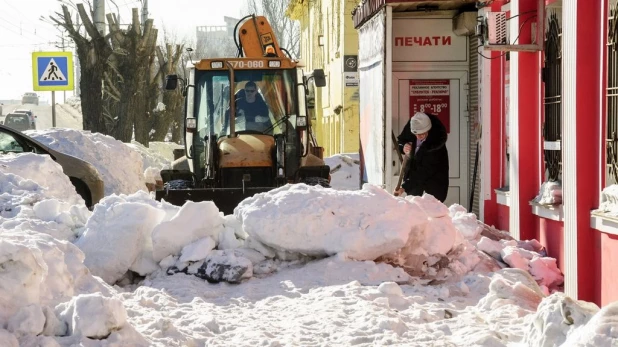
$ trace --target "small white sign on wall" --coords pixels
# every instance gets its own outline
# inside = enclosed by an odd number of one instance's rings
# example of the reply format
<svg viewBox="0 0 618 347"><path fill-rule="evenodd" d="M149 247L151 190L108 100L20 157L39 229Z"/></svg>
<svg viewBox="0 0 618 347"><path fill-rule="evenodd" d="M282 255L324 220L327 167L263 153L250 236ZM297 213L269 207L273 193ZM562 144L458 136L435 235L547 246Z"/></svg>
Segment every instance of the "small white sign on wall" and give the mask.
<svg viewBox="0 0 618 347"><path fill-rule="evenodd" d="M434 19L412 18L393 18L393 40L392 44L393 50L393 62L467 62L468 47L467 38L464 36L457 36L452 30L452 19Z"/></svg>
<svg viewBox="0 0 618 347"><path fill-rule="evenodd" d="M358 87L359 83L358 73L356 72L344 72L344 75L345 87Z"/></svg>

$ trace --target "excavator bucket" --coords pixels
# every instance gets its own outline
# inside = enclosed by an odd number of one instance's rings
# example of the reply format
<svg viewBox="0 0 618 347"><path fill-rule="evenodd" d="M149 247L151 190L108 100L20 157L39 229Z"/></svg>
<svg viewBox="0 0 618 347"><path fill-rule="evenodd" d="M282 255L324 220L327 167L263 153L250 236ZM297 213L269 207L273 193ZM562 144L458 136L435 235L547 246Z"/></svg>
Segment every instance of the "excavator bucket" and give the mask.
<svg viewBox="0 0 618 347"><path fill-rule="evenodd" d="M164 200L174 205L181 206L187 201L201 202L202 201L213 201L220 211L226 215L233 214L235 208L242 201L247 198L251 197L256 194L269 191L273 189L272 187L257 187L253 188L223 188L177 189L169 189L157 190L154 197L159 201Z"/></svg>

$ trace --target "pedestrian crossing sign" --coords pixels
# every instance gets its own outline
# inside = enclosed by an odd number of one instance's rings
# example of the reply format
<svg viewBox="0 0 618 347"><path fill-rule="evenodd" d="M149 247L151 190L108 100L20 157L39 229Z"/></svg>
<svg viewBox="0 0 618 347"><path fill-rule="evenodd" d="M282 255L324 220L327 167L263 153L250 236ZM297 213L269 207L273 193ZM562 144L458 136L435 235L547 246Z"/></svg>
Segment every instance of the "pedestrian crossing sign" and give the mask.
<svg viewBox="0 0 618 347"><path fill-rule="evenodd" d="M59 91L74 90L73 58L72 52L32 52L33 90L38 91Z"/></svg>

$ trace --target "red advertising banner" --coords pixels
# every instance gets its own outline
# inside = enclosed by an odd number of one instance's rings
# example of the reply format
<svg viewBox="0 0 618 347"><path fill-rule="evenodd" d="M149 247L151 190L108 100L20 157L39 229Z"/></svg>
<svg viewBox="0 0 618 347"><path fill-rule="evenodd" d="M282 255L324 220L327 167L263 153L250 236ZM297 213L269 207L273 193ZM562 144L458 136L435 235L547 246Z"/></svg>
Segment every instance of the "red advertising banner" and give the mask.
<svg viewBox="0 0 618 347"><path fill-rule="evenodd" d="M450 81L447 79L443 80L410 80L410 118L417 112L422 112L432 114L438 117L445 127L447 132L450 133Z"/></svg>

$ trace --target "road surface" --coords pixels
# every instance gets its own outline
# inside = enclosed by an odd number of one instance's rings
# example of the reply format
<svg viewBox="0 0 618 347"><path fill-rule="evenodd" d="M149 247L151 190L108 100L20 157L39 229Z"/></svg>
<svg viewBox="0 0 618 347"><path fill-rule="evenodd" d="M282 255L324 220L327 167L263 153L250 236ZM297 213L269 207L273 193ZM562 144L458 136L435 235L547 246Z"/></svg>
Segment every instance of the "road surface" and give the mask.
<svg viewBox="0 0 618 347"><path fill-rule="evenodd" d="M3 114L0 120L4 122L4 116L16 109L31 109L36 117L36 126L37 130L42 130L52 128L52 105L40 105L28 104L24 105L16 104L3 104ZM60 128L83 129L82 117L80 112L68 104L56 104L56 127Z"/></svg>

